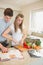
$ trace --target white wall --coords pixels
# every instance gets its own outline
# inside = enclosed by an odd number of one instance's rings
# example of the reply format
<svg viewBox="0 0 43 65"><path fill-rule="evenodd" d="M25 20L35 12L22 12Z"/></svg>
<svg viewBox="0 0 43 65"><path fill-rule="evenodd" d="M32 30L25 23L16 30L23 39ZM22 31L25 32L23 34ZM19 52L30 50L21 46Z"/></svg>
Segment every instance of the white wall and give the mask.
<svg viewBox="0 0 43 65"><path fill-rule="evenodd" d="M13 8L11 9L19 11L21 9L19 7L8 4L5 4L0 2L0 8Z"/></svg>
<svg viewBox="0 0 43 65"><path fill-rule="evenodd" d="M23 7L21 7L22 12L24 15L24 23L27 29L29 34L31 33L30 30L29 26L30 24L30 14L32 10L42 9L43 7L43 0L40 1L35 3L34 3L27 5Z"/></svg>

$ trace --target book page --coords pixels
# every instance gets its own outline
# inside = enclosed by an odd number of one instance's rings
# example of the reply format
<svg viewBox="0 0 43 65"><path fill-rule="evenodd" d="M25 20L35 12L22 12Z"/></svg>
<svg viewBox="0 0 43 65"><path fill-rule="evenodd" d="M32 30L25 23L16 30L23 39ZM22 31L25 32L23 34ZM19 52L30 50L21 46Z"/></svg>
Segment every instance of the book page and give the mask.
<svg viewBox="0 0 43 65"><path fill-rule="evenodd" d="M21 58L22 60L23 56L22 54L19 50L15 49L14 50L12 49L7 52L9 53L2 53L1 51L0 56L1 60L6 59L18 58Z"/></svg>

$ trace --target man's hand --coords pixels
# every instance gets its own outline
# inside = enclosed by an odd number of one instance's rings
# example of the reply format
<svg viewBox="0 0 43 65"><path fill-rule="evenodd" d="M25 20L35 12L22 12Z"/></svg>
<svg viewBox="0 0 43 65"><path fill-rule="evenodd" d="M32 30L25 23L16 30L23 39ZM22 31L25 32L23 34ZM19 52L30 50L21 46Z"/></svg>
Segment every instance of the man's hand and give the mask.
<svg viewBox="0 0 43 65"><path fill-rule="evenodd" d="M3 53L7 53L8 52L8 48L4 47L1 48L1 49Z"/></svg>

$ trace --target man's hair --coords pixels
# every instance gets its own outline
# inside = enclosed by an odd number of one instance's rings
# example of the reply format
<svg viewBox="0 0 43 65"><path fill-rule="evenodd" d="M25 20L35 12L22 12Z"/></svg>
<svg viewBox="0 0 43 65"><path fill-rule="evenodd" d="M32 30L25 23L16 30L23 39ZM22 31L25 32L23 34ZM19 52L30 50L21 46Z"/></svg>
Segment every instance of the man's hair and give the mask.
<svg viewBox="0 0 43 65"><path fill-rule="evenodd" d="M5 17L7 15L11 17L13 16L13 10L10 8L6 8L4 12Z"/></svg>

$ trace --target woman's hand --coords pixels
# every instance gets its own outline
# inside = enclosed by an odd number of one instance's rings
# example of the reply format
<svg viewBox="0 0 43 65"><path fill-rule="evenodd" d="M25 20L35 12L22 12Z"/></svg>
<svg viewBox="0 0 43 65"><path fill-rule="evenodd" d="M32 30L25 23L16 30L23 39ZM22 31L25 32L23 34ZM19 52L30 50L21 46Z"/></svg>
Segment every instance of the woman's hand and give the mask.
<svg viewBox="0 0 43 65"><path fill-rule="evenodd" d="M18 43L22 46L23 46L23 42L25 41L22 40Z"/></svg>
<svg viewBox="0 0 43 65"><path fill-rule="evenodd" d="M17 46L19 43L17 40L13 39L13 41Z"/></svg>

